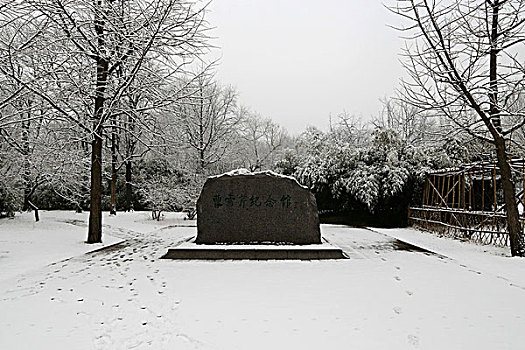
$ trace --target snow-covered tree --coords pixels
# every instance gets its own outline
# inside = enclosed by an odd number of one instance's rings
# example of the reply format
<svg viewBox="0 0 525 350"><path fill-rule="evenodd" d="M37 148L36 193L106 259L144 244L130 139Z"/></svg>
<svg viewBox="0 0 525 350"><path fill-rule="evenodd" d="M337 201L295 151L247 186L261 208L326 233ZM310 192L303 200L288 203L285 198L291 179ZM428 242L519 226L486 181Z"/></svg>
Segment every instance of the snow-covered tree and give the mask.
<svg viewBox="0 0 525 350"><path fill-rule="evenodd" d="M257 171L264 168L268 169L272 167L289 138L284 129L269 118L264 118L254 112L250 111L244 107L241 110L242 118L238 128L238 134L240 139L238 157L242 161L243 165L251 171Z"/></svg>
<svg viewBox="0 0 525 350"><path fill-rule="evenodd" d="M204 183L205 178L196 174L188 173L173 166L170 161L162 157L154 157L156 158L143 160L139 164L138 185L142 198L142 205L146 208L152 211L154 219L160 219L161 211L179 211L183 209L195 207L197 199Z"/></svg>
<svg viewBox="0 0 525 350"><path fill-rule="evenodd" d="M222 86L208 74L201 74L191 81L183 91L186 96L177 107L176 112L183 126L183 131L186 143L195 153L198 165L197 170L204 173L209 166L220 162L232 147L232 140L240 120L237 110L237 93L232 86Z"/></svg>
<svg viewBox="0 0 525 350"><path fill-rule="evenodd" d="M0 71L2 75L17 82L23 89L31 92L47 102L59 118L69 123L70 128L79 128L84 132L83 139L91 144L91 181L88 243L101 242L101 208L103 147L104 129L111 123L113 114L121 107L122 97L137 78L140 72L151 68L158 81L170 81L206 48L204 10L193 1L181 0L133 0L127 1L105 0L30 0L26 1L11 1L1 14L0 25L10 39L0 42ZM21 76L13 67L3 62L24 62L39 54L48 60Z"/></svg>
<svg viewBox="0 0 525 350"><path fill-rule="evenodd" d="M440 147L409 145L395 130L376 128L371 134L370 139L360 145L349 143L333 142L334 138L331 134L311 129L299 138L298 145L306 149L297 153L298 164L294 165L295 171L294 175L303 183L309 186L318 196L321 210L330 210L342 213L355 210L371 213L383 212L387 214L407 206L413 198L412 190L422 182L426 171L450 165L450 160Z"/></svg>
<svg viewBox="0 0 525 350"><path fill-rule="evenodd" d="M525 1L490 0L484 1L466 0L437 1L419 0L399 0L391 7L392 11L409 22L402 30L409 39L404 54L406 58L404 65L410 77L403 86L403 98L410 104L422 109L436 111L450 120L457 128L470 135L493 145L493 158L497 160L501 177L512 256L525 256L525 242L517 205L515 187L509 160L513 156L508 152L513 133L525 125L524 109L516 109L519 98L525 88L525 78L523 72L523 57L525 45Z"/></svg>

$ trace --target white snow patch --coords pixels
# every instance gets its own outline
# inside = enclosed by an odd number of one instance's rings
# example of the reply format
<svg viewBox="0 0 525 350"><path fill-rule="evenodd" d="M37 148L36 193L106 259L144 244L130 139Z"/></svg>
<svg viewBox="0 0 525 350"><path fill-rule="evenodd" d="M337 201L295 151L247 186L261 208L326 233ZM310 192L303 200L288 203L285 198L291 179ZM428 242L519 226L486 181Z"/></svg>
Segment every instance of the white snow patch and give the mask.
<svg viewBox="0 0 525 350"><path fill-rule="evenodd" d="M238 168L240 169L235 169L225 173L212 176L208 177L211 178L217 178L225 176L230 176L245 175L249 175L254 174L245 168Z"/></svg>
<svg viewBox="0 0 525 350"><path fill-rule="evenodd" d="M507 247L499 247L488 245L481 245L470 242L466 242L444 237L440 237L434 234L413 228L404 228L388 229L372 228L374 230L442 255L455 260L462 265L495 277L513 282L525 288L525 258L510 258L510 249Z"/></svg>
<svg viewBox="0 0 525 350"><path fill-rule="evenodd" d="M35 222L33 213L24 213L18 214L13 218L0 220L0 276L0 281L5 280L51 263L69 258L122 241L108 234L103 235L103 243L95 244L86 244L87 234L87 223L88 213L40 211L40 222Z"/></svg>
<svg viewBox="0 0 525 350"><path fill-rule="evenodd" d="M260 175L266 175L274 177L284 178L287 179L292 180L297 183L297 184L303 188L308 189L308 187L303 185L299 183L295 177L285 175L274 172L270 170L259 171L257 172L252 172L247 169L243 168L239 168L222 174L211 176L208 178L218 178L226 176L234 176L243 175L247 176Z"/></svg>

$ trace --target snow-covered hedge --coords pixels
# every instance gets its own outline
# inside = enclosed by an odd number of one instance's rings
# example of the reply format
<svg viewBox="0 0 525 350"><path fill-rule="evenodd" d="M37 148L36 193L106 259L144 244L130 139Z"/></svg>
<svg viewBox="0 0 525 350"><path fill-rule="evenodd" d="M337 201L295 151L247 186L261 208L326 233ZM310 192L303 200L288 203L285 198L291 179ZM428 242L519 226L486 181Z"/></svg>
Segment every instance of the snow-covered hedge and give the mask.
<svg viewBox="0 0 525 350"><path fill-rule="evenodd" d="M367 212L371 214L395 212L402 207L406 208L410 201L417 201L420 197L420 189L425 173L429 170L448 165L449 159L443 150L435 147L415 147L404 142L395 131L388 129L377 129L371 134L370 141L360 145L348 141L334 140L330 135L319 132L303 135L302 144L306 146L302 156L293 157L289 155L281 163L290 169L291 159L295 159L293 174L302 183L307 185L317 194L319 210L337 212Z"/></svg>

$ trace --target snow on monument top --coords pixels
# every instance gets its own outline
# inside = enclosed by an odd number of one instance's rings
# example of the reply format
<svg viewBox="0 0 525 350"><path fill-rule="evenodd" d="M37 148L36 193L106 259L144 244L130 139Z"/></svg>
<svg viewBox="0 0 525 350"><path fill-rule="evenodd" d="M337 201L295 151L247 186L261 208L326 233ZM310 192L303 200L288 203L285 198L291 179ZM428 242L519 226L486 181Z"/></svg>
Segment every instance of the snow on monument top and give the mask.
<svg viewBox="0 0 525 350"><path fill-rule="evenodd" d="M301 188L309 189L308 187L303 185L299 183L295 177L285 175L274 172L270 170L259 171L257 172L252 172L245 168L238 168L222 174L212 176L208 177L212 179L215 178L219 178L221 177L245 175L245 176L264 175L292 180L298 184Z"/></svg>

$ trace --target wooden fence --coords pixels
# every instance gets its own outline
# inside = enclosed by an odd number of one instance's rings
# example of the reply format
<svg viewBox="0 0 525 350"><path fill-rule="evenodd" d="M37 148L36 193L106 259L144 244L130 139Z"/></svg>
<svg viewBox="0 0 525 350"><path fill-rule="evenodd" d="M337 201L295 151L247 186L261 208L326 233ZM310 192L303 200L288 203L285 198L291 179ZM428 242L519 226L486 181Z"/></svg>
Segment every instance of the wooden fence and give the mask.
<svg viewBox="0 0 525 350"><path fill-rule="evenodd" d="M436 171L428 174L425 183L421 206L409 208L409 223L429 230L436 231L444 235L460 239L469 240L483 244L491 244L499 246L509 246L505 207L498 168L495 163L487 162L480 162L466 165L461 167ZM513 178L516 185L516 196L520 210L521 223L523 228L525 220L523 215L525 179L525 159L513 159L510 164L513 171Z"/></svg>

